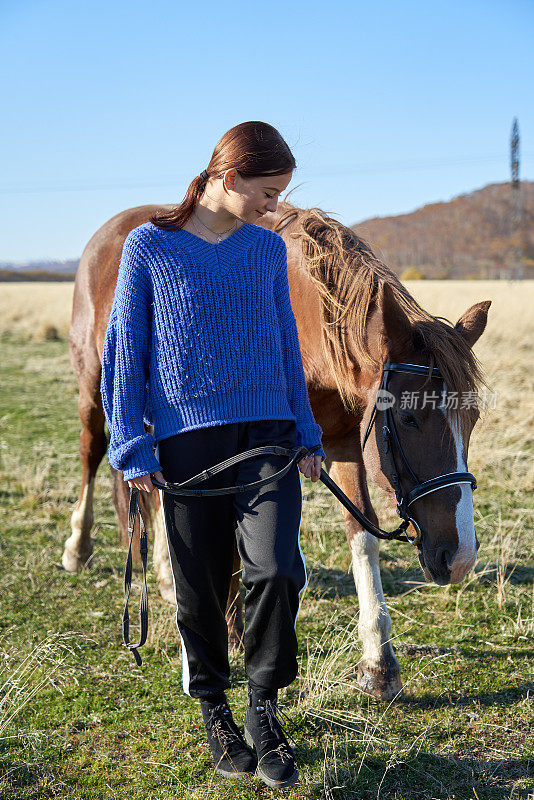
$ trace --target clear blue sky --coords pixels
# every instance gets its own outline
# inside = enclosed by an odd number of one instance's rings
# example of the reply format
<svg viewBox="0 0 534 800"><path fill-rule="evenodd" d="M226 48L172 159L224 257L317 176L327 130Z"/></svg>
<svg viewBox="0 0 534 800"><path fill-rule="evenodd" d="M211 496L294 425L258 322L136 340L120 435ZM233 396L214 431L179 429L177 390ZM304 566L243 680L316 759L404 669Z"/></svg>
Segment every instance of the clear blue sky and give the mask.
<svg viewBox="0 0 534 800"><path fill-rule="evenodd" d="M301 184L291 200L301 206L317 205L348 225L372 216L403 213L430 202L442 200L509 178L509 135L514 115L519 118L522 152L521 178L534 179L534 3L530 0L480 0L353 2L294 0L213 2L92 0L86 4L56 0L0 0L0 66L2 81L0 140L0 261L79 257L88 239L107 219L124 209L147 203L179 203L191 179L206 165L220 135L238 122L259 118L278 128L292 149L298 165L289 188Z"/></svg>

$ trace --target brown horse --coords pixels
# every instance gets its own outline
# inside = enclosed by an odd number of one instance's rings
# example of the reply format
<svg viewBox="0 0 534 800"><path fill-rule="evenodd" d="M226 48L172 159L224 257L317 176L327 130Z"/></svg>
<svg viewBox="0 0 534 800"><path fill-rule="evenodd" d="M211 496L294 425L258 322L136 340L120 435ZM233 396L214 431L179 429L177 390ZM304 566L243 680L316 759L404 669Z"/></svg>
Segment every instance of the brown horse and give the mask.
<svg viewBox="0 0 534 800"><path fill-rule="evenodd" d="M468 442L479 413L472 403L440 408L427 402L408 410L401 398L425 391L437 395L445 385L448 396L472 396L484 381L472 347L485 329L490 301L479 302L467 310L455 325L422 309L391 270L375 257L370 247L356 234L318 209L301 209L281 201L277 212L265 215L260 224L278 232L286 240L291 299L297 322L302 357L313 414L323 430L323 445L328 458L323 465L349 498L374 524L378 522L368 494L367 475L395 501L393 477L377 423L362 454L362 436L373 409L385 360L429 366L429 375L394 374L388 387L394 398L395 421L403 450L421 481L447 472L466 471ZM100 393L101 353L116 282L123 243L130 230L146 221L161 207L143 206L123 211L101 226L85 247L76 276L70 332L70 358L79 385L80 447L82 474L80 497L71 517L72 533L64 545L63 564L68 571L78 571L91 558L92 501L96 471L108 448ZM375 697L390 699L401 690L399 667L391 645L391 620L386 607L379 571L378 542L344 511L359 605L358 633L364 648L358 671L358 686ZM442 584L460 581L475 564L477 549L471 487L456 483L419 499L412 511L423 535L418 554L427 579ZM154 543L153 558L163 596L175 602L158 492L142 493L142 509ZM122 543L127 539L128 486L121 473L112 469L114 500ZM238 641L243 628L238 588L239 561L236 552L235 577L230 591L227 614L231 642ZM398 478L407 491L411 488L409 471L400 462ZM438 368L444 380L429 376L433 366Z"/></svg>

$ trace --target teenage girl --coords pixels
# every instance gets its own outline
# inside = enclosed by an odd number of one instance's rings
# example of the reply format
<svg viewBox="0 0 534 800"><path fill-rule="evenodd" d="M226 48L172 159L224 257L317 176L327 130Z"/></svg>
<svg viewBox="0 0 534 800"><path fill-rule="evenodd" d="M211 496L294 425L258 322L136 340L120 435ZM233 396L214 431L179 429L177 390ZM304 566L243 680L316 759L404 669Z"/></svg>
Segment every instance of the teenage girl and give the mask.
<svg viewBox="0 0 534 800"><path fill-rule="evenodd" d="M110 435L108 458L130 486L149 492L155 488L151 480L181 482L208 467L244 451L267 444L316 447L315 453L298 461L299 472L316 482L325 456L321 443L322 430L314 420L307 392L295 319L289 296L286 244L280 235L255 223L267 212L276 212L278 197L288 187L296 162L287 144L275 127L253 120L231 128L216 145L207 168L192 181L182 204L131 230L125 241L103 351L101 393ZM297 675L296 617L307 574L299 540L302 506L301 482L297 469L291 469L281 480L247 492L208 497L178 496L159 490L177 601L177 623L182 646L184 692L199 700L216 771L228 777L241 777L256 771L269 787L289 786L298 779L297 763L277 715L277 689L289 685ZM232 573L234 539L243 564L242 579L246 591L244 645L249 697L244 725L246 743L230 712L225 692L229 687L228 639L225 612ZM226 471L228 485L256 481L273 474L288 462L284 457L275 455L243 461ZM202 486L217 489L216 475ZM154 434L146 433L143 421L154 426Z"/></svg>

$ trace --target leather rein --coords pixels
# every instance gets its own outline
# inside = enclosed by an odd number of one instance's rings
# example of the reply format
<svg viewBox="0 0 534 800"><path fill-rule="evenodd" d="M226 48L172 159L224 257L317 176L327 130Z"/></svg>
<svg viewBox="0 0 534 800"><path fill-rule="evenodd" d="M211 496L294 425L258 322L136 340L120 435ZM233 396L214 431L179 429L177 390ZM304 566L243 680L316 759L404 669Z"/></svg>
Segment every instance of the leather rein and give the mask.
<svg viewBox="0 0 534 800"><path fill-rule="evenodd" d="M385 422L382 428L385 451L389 456L392 473L392 480L397 502L397 512L403 521L394 531L386 531L377 526L360 511L321 467L320 479L366 531L379 539L405 541L415 546L420 545L422 536L420 528L408 509L418 499L445 487L461 483L469 483L474 491L477 485L475 477L470 472L455 472L443 474L425 481L420 481L410 465L402 448L392 414L391 409L388 405L384 410ZM291 449L269 444L240 453L203 471L181 483L160 482L151 476L152 483L156 487L171 494L203 497L249 491L279 480L285 476L298 461L320 449L320 444L309 449L302 446ZM147 574L148 540L146 528L141 511L140 490L132 487L130 493L128 530L129 544L124 576L124 588L123 637L125 646L130 649L138 665L143 664L137 649L146 642L148 628L148 605ZM290 459L287 465L269 477L249 483L214 489L195 489L191 488L237 463L261 455L282 455ZM140 605L140 640L136 645L129 642L129 619L128 606L133 568L132 561L132 543L137 510L140 518L140 552L143 574L143 581ZM429 373L428 366L385 361L379 390L386 390L390 373L397 372L425 375ZM393 450L393 444L416 485L407 494L403 493ZM377 413L381 413L376 400L362 440L362 454L376 419ZM410 524L414 526L417 535L411 538L405 533ZM444 379L439 370L433 368L430 376Z"/></svg>

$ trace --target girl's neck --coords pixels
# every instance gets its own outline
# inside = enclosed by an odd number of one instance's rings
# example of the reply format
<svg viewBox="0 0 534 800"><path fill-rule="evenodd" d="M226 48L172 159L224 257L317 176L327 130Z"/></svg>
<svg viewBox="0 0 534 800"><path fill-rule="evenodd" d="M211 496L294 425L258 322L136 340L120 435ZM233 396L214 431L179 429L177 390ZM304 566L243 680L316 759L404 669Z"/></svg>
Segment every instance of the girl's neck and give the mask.
<svg viewBox="0 0 534 800"><path fill-rule="evenodd" d="M193 227L197 225L197 229L190 232L203 232L206 236L211 232L213 235L231 233L238 229L244 223L234 215L229 212L223 207L213 204L209 202L197 202L196 206L188 222L192 223Z"/></svg>

